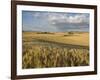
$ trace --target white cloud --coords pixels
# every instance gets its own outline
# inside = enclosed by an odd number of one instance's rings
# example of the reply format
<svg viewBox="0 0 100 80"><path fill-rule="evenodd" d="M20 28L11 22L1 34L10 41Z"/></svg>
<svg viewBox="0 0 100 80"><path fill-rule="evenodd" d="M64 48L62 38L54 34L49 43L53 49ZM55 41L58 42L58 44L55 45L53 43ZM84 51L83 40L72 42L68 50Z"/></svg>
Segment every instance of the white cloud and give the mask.
<svg viewBox="0 0 100 80"><path fill-rule="evenodd" d="M73 16L74 15L67 16L67 13L66 15L62 14L58 14L57 13L53 14L49 14L48 18L47 16L48 20L49 21L53 22L53 21L57 23L59 22L62 23L60 22L65 23L77 23L75 24L84 23L88 23L89 21L89 19L86 15L82 14L77 14Z"/></svg>
<svg viewBox="0 0 100 80"><path fill-rule="evenodd" d="M50 14L49 12L47 19L48 18L49 21L60 21L64 19L65 21L66 17L64 14L52 13Z"/></svg>
<svg viewBox="0 0 100 80"><path fill-rule="evenodd" d="M87 24L88 23L89 25L89 17L85 16L87 15L83 13L84 14L74 14L73 12L73 15L68 15L71 13L59 13L45 12L47 13L43 12L37 12L32 15L35 17L40 17L49 21L50 22L52 23L50 24L55 23L59 23L57 22L64 23L76 23L77 24L82 23L86 23Z"/></svg>
<svg viewBox="0 0 100 80"><path fill-rule="evenodd" d="M74 16L70 16L67 18L67 22L72 23L85 23L87 21L87 17L84 15L76 15Z"/></svg>

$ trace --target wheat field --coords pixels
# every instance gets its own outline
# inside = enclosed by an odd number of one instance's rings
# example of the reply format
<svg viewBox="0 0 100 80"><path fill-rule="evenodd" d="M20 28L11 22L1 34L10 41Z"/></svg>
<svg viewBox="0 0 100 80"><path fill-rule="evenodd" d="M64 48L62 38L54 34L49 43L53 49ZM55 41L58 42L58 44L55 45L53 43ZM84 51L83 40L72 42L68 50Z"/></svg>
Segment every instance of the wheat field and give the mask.
<svg viewBox="0 0 100 80"><path fill-rule="evenodd" d="M32 68L40 68L57 67L66 67L81 66L85 66L89 65L89 33L87 32L24 32L23 30L22 43L23 43L22 48L23 49L22 56L22 67L23 69Z"/></svg>

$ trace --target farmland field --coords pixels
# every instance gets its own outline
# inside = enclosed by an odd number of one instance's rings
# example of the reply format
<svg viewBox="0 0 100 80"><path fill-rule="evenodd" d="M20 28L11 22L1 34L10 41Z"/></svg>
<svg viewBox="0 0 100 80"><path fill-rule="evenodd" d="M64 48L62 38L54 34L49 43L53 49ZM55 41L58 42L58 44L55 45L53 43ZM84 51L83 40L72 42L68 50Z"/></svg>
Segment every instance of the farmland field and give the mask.
<svg viewBox="0 0 100 80"><path fill-rule="evenodd" d="M87 32L33 32L23 31L22 41L23 45L22 46L23 50L22 55L22 67L23 69L32 68L40 68L57 67L65 67L82 66L88 66L89 64L89 33Z"/></svg>

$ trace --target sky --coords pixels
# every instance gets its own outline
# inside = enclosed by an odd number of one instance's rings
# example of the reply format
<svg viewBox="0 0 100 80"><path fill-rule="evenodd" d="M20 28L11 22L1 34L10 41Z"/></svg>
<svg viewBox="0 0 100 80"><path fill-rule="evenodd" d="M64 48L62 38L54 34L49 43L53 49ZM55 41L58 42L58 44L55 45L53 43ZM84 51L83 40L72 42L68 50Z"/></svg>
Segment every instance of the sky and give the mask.
<svg viewBox="0 0 100 80"><path fill-rule="evenodd" d="M76 31L89 32L89 17L90 17L89 13L76 13L60 12L55 12L39 11L22 11L22 23L23 31L34 31L49 32L63 32L72 31Z"/></svg>

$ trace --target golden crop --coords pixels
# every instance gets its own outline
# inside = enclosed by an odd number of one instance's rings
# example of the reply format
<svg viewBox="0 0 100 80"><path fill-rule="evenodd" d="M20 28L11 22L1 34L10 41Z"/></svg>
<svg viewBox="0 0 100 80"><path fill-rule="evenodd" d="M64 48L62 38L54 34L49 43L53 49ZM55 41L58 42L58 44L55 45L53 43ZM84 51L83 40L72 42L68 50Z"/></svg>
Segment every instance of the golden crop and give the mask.
<svg viewBox="0 0 100 80"><path fill-rule="evenodd" d="M64 34L61 35L61 34L58 35L58 34L55 33L55 34L48 34L48 33L44 34L44 37L43 34L39 33L39 34L36 34L36 33L23 33L23 53L22 53L23 55L22 55L22 68L26 69L26 68L47 68L47 67L72 67L72 66L86 66L89 65L89 47L87 47L85 46L85 47L81 47L81 45L84 46L81 40L79 43L78 42L73 42L68 45L66 44L72 40L69 40L70 38L72 38L72 36L70 37L70 36L66 36L66 35L64 36ZM76 43L78 43L78 46L75 47L75 45ZM63 35L63 37L61 37L61 39L59 38L59 35L61 36ZM86 44L86 43L88 43L88 42L84 42L85 43L85 45L88 45L88 44ZM51 35L56 35L54 39L54 36ZM67 39L69 40L69 41L67 42ZM65 40L66 40L66 42L64 43ZM48 36L45 36L45 35L48 35ZM76 39L75 36L73 36ZM67 39L65 39L65 36ZM72 33L71 35L73 35ZM62 39L62 42L61 42ZM80 47L79 44L80 44ZM69 39L68 38L69 37ZM57 39L59 39L57 40ZM72 43L74 43L72 44ZM73 44L75 44L73 45ZM69 34L70 35L70 34ZM57 37L57 38L56 37ZM63 38L64 37L64 38ZM64 40L64 41L63 40Z"/></svg>

